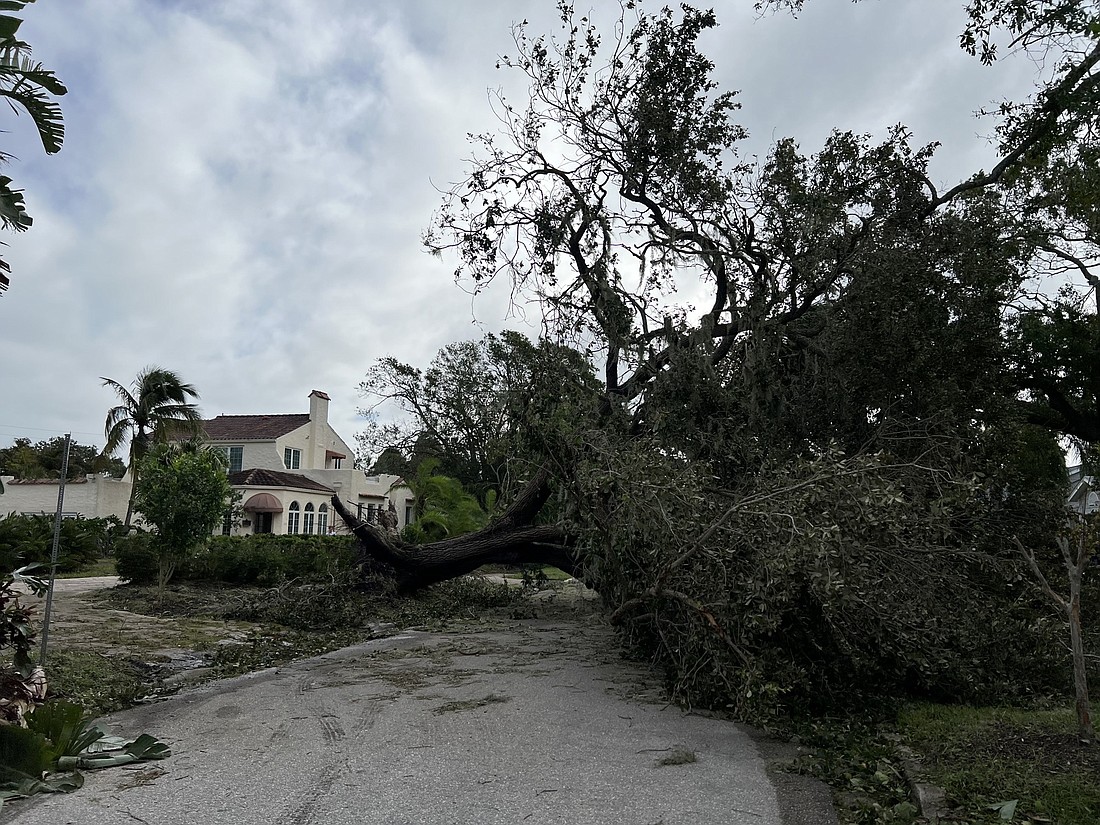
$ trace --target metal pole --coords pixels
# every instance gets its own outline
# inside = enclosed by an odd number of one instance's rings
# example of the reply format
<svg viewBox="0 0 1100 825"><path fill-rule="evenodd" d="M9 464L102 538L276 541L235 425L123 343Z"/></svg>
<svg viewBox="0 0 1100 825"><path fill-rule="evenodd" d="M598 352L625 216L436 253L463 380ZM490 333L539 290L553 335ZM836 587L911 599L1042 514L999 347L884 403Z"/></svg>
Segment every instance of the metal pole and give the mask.
<svg viewBox="0 0 1100 825"><path fill-rule="evenodd" d="M71 434L66 432L56 509L53 530L50 573L44 615L38 667L45 667L56 570L59 548L60 530L62 517L65 485L69 458Z"/></svg>

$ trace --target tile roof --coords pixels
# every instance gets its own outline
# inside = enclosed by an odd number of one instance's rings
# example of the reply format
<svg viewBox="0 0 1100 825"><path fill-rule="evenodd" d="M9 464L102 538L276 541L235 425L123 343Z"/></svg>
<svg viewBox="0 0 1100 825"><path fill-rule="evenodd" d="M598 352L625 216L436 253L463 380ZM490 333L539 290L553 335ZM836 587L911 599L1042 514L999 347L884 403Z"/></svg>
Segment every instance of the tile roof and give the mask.
<svg viewBox="0 0 1100 825"><path fill-rule="evenodd" d="M229 473L228 479L231 486L253 486L284 487L322 492L333 494L334 490L314 480L300 474L261 469L250 469Z"/></svg>
<svg viewBox="0 0 1100 825"><path fill-rule="evenodd" d="M238 440L270 440L286 434L310 422L309 413L296 414L250 415L220 415L213 419L203 421L202 425L208 440L215 441Z"/></svg>

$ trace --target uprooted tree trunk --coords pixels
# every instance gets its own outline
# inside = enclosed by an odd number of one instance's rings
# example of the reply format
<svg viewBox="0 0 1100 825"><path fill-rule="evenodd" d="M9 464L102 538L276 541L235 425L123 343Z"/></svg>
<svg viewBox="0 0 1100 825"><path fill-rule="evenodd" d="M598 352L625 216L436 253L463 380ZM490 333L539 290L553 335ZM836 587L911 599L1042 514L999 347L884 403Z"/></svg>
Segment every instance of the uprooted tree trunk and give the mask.
<svg viewBox="0 0 1100 825"><path fill-rule="evenodd" d="M332 499L333 507L360 542L362 557L384 567L394 579L400 591L411 592L434 583L465 575L485 564L542 564L555 566L573 576L580 577L580 563L574 551L575 539L558 526L532 523L550 495L549 473L544 466L533 478L509 509L482 530L449 539L418 545L408 544L361 520L347 508L337 496Z"/></svg>

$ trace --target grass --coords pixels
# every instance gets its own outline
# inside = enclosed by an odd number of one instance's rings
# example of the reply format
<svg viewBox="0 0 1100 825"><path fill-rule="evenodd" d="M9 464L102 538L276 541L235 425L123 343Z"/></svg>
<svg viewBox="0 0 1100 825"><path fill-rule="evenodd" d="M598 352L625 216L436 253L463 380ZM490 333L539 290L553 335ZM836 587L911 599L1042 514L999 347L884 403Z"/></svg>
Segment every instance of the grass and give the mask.
<svg viewBox="0 0 1100 825"><path fill-rule="evenodd" d="M991 806L1017 799L1015 821L1053 822L1059 825L1096 825L1100 819L1100 745L1082 745L1077 741L1075 717L1071 709L1036 709L982 708L920 704L905 707L899 716L899 731L922 756L931 781L945 788L949 799L955 801L977 821L1000 821Z"/></svg>
<svg viewBox="0 0 1100 825"><path fill-rule="evenodd" d="M900 750L903 745L917 755L924 775L913 778L945 788L950 812L945 822L973 825L1048 825L1098 825L1100 818L1100 745L1082 746L1076 739L1075 716L1070 709L1040 706L1031 708L979 707L914 703L902 706L893 719L826 719L805 723L798 731L798 740L814 752L796 761L791 769L823 779L833 787L839 819L843 825L906 825L921 822L909 797L909 785Z"/></svg>
<svg viewBox="0 0 1100 825"><path fill-rule="evenodd" d="M127 707L150 692L147 668L136 660L107 656L94 652L59 648L50 651L47 660L50 697L64 699L83 705L93 717Z"/></svg>
<svg viewBox="0 0 1100 825"><path fill-rule="evenodd" d="M69 579L76 578L93 577L112 576L117 575L115 560L113 557L105 557L99 559L93 563L74 571L63 573L58 573L56 578Z"/></svg>

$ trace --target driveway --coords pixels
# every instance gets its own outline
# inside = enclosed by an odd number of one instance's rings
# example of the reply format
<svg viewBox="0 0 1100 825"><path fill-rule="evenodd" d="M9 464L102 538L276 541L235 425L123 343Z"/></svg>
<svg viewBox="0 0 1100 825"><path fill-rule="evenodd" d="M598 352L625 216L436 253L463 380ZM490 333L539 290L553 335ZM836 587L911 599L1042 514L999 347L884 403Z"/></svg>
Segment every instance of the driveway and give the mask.
<svg viewBox="0 0 1100 825"><path fill-rule="evenodd" d="M607 626L564 621L517 620L508 630L435 634L410 632L203 688L107 718L112 733L133 736L146 731L169 743L175 755L164 761L88 774L85 788L74 794L35 798L3 811L17 825L185 825L431 824L603 823L683 825L699 823L826 823L834 820L825 796L781 793L782 806L753 740L738 725L687 713L663 703L649 673L623 662Z"/></svg>

